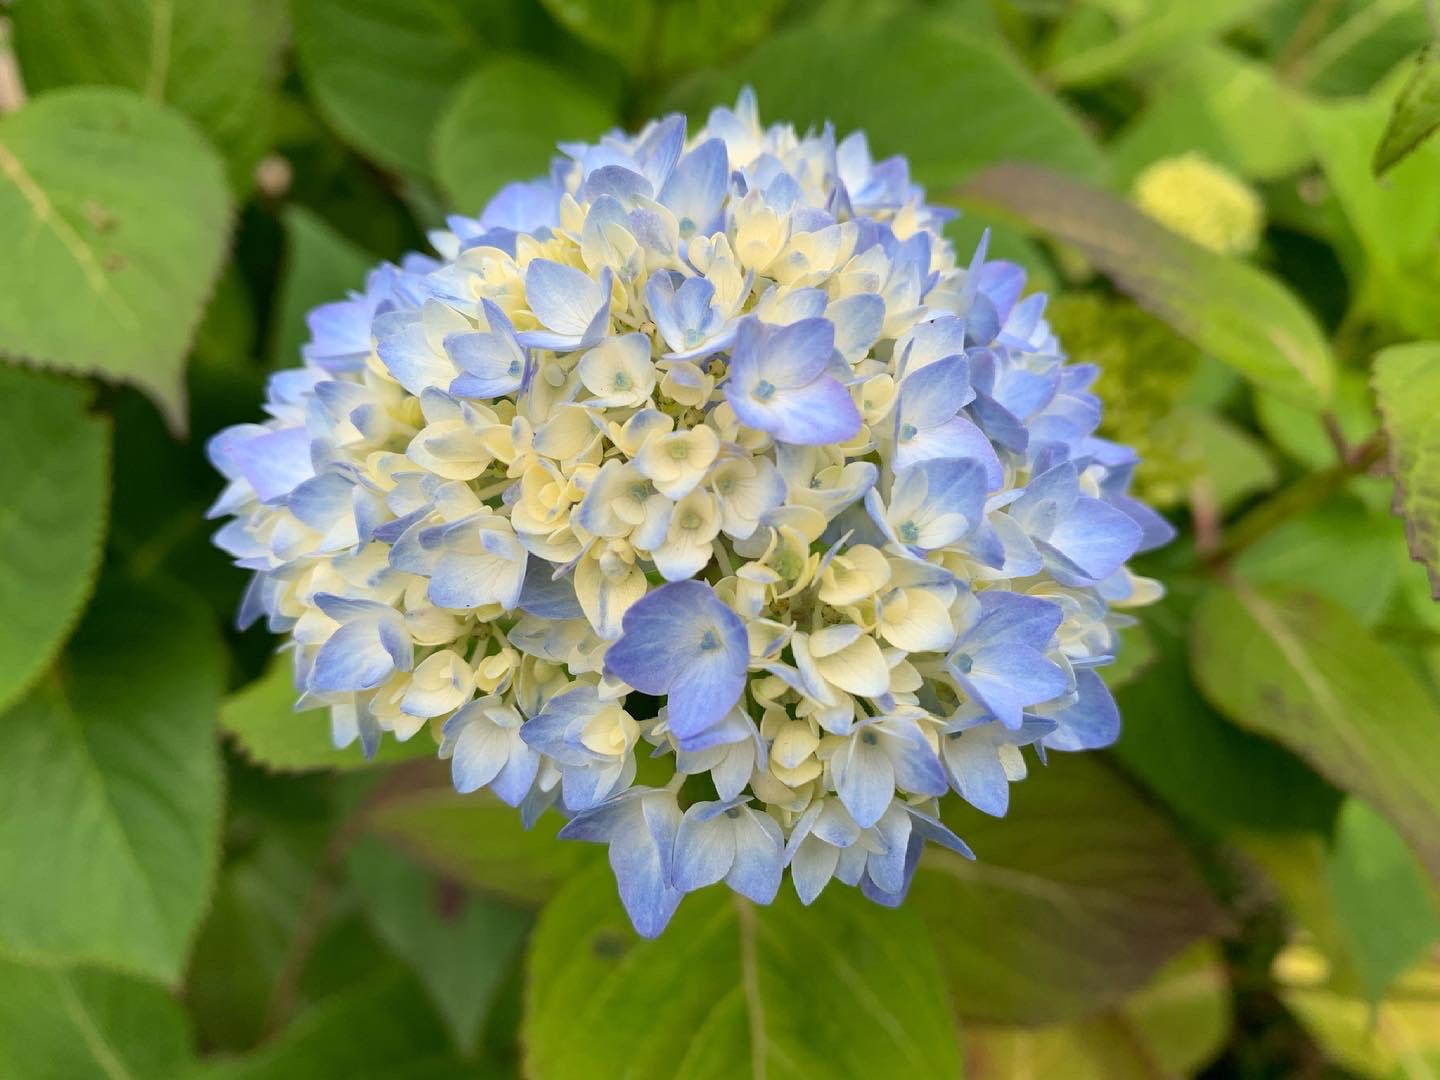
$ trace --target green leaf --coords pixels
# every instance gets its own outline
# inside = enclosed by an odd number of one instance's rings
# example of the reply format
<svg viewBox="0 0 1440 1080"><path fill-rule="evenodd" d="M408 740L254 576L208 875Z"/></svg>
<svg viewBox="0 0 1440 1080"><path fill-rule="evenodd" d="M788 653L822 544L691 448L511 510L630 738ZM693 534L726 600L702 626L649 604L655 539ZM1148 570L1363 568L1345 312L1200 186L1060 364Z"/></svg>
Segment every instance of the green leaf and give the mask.
<svg viewBox="0 0 1440 1080"><path fill-rule="evenodd" d="M1159 159L1195 151L1245 177L1262 180L1283 178L1304 166L1313 156L1299 119L1303 98L1280 83L1271 69L1222 47L1205 47L1179 58L1145 107L1109 146L1118 181L1127 186L1144 167Z"/></svg>
<svg viewBox="0 0 1440 1080"><path fill-rule="evenodd" d="M1212 703L1237 724L1281 742L1342 789L1364 798L1396 826L1434 879L1440 878L1440 759L1440 707L1404 664L1374 639L1359 620L1333 602L1307 593L1274 587L1256 588L1237 580L1232 588L1214 588L1199 604L1192 627L1191 662L1197 682Z"/></svg>
<svg viewBox="0 0 1440 1080"><path fill-rule="evenodd" d="M1382 314L1412 337L1440 337L1440 307L1433 302L1440 285L1440 168L1440 144L1423 144L1390 171L1383 182L1377 182L1371 169L1372 151L1387 121L1388 98L1378 93L1366 99L1312 105L1303 113L1304 125L1330 188L1363 252L1363 263L1346 268L1362 312Z"/></svg>
<svg viewBox="0 0 1440 1080"><path fill-rule="evenodd" d="M1273 394L1262 392L1255 395L1256 420L1267 438L1293 460L1307 469L1317 471L1336 465L1338 460L1336 447L1317 411L1294 404ZM1331 409L1348 444L1357 445L1374 431L1376 424L1375 410L1365 376L1355 369L1340 368Z"/></svg>
<svg viewBox="0 0 1440 1080"><path fill-rule="evenodd" d="M1373 627L1385 612L1395 591L1400 568L1397 552L1404 549L1394 522L1371 514L1356 499L1342 498L1331 501L1305 515L1288 520L1242 551L1234 563L1234 570L1253 584L1306 588L1346 608L1367 627Z"/></svg>
<svg viewBox="0 0 1440 1080"><path fill-rule="evenodd" d="M1420 960L1428 948L1440 937L1440 918L1433 895L1410 850L1385 819L1360 800L1347 798L1338 817L1334 844L1328 859L1326 878L1339 929L1370 1001L1379 1002L1393 981Z"/></svg>
<svg viewBox="0 0 1440 1080"><path fill-rule="evenodd" d="M1229 1036L1230 1004L1224 965L1213 941L1194 945L1165 966L1153 980L1118 1006L1092 1018L1040 1028L967 1025L965 1032L969 1080L1010 1080L1018 1076L1063 1076L1067 1080L1153 1080L1157 1076L1191 1076L1214 1057Z"/></svg>
<svg viewBox="0 0 1440 1080"><path fill-rule="evenodd" d="M1412 152L1440 127L1440 43L1433 42L1417 58L1415 69L1398 96L1384 133L1375 151L1372 168L1377 176L1382 175Z"/></svg>
<svg viewBox="0 0 1440 1080"><path fill-rule="evenodd" d="M374 758L366 760L358 741L341 749L332 745L329 710L313 709L297 713L294 708L298 696L288 656L275 659L260 678L227 697L220 708L219 726L233 738L241 753L252 762L272 771L299 772L321 769L360 769L405 760L435 756L435 742L425 730L403 743L391 738L383 738Z"/></svg>
<svg viewBox="0 0 1440 1080"><path fill-rule="evenodd" d="M493 45L493 9L505 7L494 0L291 0L296 52L307 87L326 120L342 138L379 163L406 175L423 176L429 167L431 133L449 95Z"/></svg>
<svg viewBox="0 0 1440 1080"><path fill-rule="evenodd" d="M102 553L109 486L110 425L105 418L88 413L91 389L76 382L0 364L0 472L11 479L0 509L0 609L7 614L0 622L0 711L9 706L37 679L59 651L92 592Z"/></svg>
<svg viewBox="0 0 1440 1080"><path fill-rule="evenodd" d="M1411 556L1428 570L1434 596L1440 600L1440 422L1440 343L1414 343L1390 347L1376 356L1373 369L1373 385L1389 443L1390 466L1395 480L1394 509L1404 518Z"/></svg>
<svg viewBox="0 0 1440 1080"><path fill-rule="evenodd" d="M482 1021L531 923L529 915L483 897L468 895L462 887L434 877L370 838L353 847L347 860L350 879L378 937L414 970L449 1028L456 1046L468 1056L475 1051Z"/></svg>
<svg viewBox="0 0 1440 1080"><path fill-rule="evenodd" d="M998 45L948 21L912 14L898 19L795 27L771 36L733 68L689 85L682 97L692 116L703 116L714 104L733 101L743 84L755 87L764 120L793 122L798 128L833 121L839 136L863 128L876 157L905 153L920 183L953 184L995 161L1029 161L1088 176L1098 175L1105 168L1099 150L1074 116L1037 86L1029 74ZM956 102L964 102L965 122L956 123Z"/></svg>
<svg viewBox="0 0 1440 1080"><path fill-rule="evenodd" d="M786 8L786 0L748 0L742 5L729 0L669 0L658 7L653 66L658 70L667 73L683 72L705 67L732 56L764 38L775 20Z"/></svg>
<svg viewBox="0 0 1440 1080"><path fill-rule="evenodd" d="M974 178L960 190L961 199L1020 219L1023 223L1075 248L1143 306L1197 345L1257 384L1297 402L1314 405L1324 404L1332 394L1335 362L1323 332L1303 305L1279 281L1250 265L1215 254L1175 234L1116 197L1072 179L1032 166L999 164Z"/></svg>
<svg viewBox="0 0 1440 1080"><path fill-rule="evenodd" d="M223 660L212 623L197 603L174 590L104 583L52 676L0 720L0 881L0 950L51 962L95 962L171 981L176 980L210 892L217 857L221 796L220 760L212 729L223 679Z"/></svg>
<svg viewBox="0 0 1440 1080"><path fill-rule="evenodd" d="M1187 449L1186 457L1197 462L1199 467L1199 480L1206 484L1215 506L1223 513L1253 495L1273 488L1279 480L1279 473L1272 454L1264 444L1217 413L1202 409L1186 408L1178 411L1174 419L1178 442Z"/></svg>
<svg viewBox="0 0 1440 1080"><path fill-rule="evenodd" d="M531 941L522 1039L526 1075L536 1080L622 1073L633 1080L665 1078L884 1076L954 1078L961 1068L954 1025L943 981L918 919L908 907L887 910L836 883L807 910L787 886L769 907L756 907L718 885L685 898L671 924L656 941L640 941L622 912L609 866L598 865L570 882L543 911Z"/></svg>
<svg viewBox="0 0 1440 1080"><path fill-rule="evenodd" d="M183 430L185 419L184 357L222 263L229 217L228 197L219 160L183 118L130 92L115 89L89 88L50 92L0 120L0 248L12 254L0 262L0 351L38 364L85 372L137 385L158 402L172 429Z"/></svg>
<svg viewBox="0 0 1440 1080"><path fill-rule="evenodd" d="M541 5L560 25L590 46L617 59L632 71L642 70L647 64L656 14L653 0L541 0Z"/></svg>
<svg viewBox="0 0 1440 1080"><path fill-rule="evenodd" d="M1159 655L1155 664L1138 679L1117 690L1116 696L1124 722L1120 739L1113 752L1125 768L1180 815L1212 833L1232 833L1237 827L1254 830L1327 829L1340 799L1333 789L1282 747L1227 722L1208 706L1191 680L1185 664L1184 634L1192 615L1175 594L1145 613Z"/></svg>
<svg viewBox="0 0 1440 1080"><path fill-rule="evenodd" d="M368 271L379 263L379 259L338 232L312 211L298 205L290 205L284 213L285 258L280 287L271 362L273 367L292 367L301 362L300 350L310 337L306 320L309 313L319 305L344 299L348 292L364 289Z"/></svg>
<svg viewBox="0 0 1440 1080"><path fill-rule="evenodd" d="M434 143L435 174L452 207L465 214L477 214L504 184L545 174L558 142L565 140L593 141L618 121L609 103L595 94L591 87L542 62L518 56L497 58L465 81L444 112L436 129Z"/></svg>
<svg viewBox="0 0 1440 1080"><path fill-rule="evenodd" d="M175 1076L192 1062L191 1038L183 1011L168 991L139 979L95 970L34 967L0 958L0 1075L26 1080L139 1080Z"/></svg>
<svg viewBox="0 0 1440 1080"><path fill-rule="evenodd" d="M1114 77L1128 69L1161 63L1174 53L1182 53L1213 37L1272 0L1212 0L1206 3L1196 3L1191 0L1157 0L1145 6L1145 14L1118 34L1087 49L1071 53L1045 70L1047 77L1062 86L1088 85Z"/></svg>
<svg viewBox="0 0 1440 1080"><path fill-rule="evenodd" d="M1322 95L1340 97L1364 94L1380 79L1417 50L1431 33L1423 3L1415 0L1331 0L1316 12L1314 0L1291 0L1285 18L1278 35L1279 66L1285 81ZM1299 40L1308 44L1297 54L1294 47Z"/></svg>
<svg viewBox="0 0 1440 1080"><path fill-rule="evenodd" d="M921 861L907 904L925 919L962 1020L1031 1024L1068 1019L1095 1012L1141 986L1175 953L1214 928L1218 916L1214 903L1173 827L1123 778L1091 755L1055 754L1048 765L1013 787L1008 815L998 820L958 805L946 820L976 851L975 862L932 846Z"/></svg>
<svg viewBox="0 0 1440 1080"><path fill-rule="evenodd" d="M104 84L131 89L154 101L169 103L191 118L226 155L236 189L248 188L253 167L268 146L279 66L275 53L277 10L250 0L33 0L17 5L14 14L14 48L31 94L65 86Z"/></svg>
<svg viewBox="0 0 1440 1080"><path fill-rule="evenodd" d="M560 885L596 858L596 849L583 843L558 841L556 835L564 821L556 814L545 814L530 830L523 827L519 811L486 794L461 795L439 786L405 793L381 800L368 816L369 827L379 836L393 843L423 863L481 893L517 905L535 907L547 900Z"/></svg>
<svg viewBox="0 0 1440 1080"><path fill-rule="evenodd" d="M439 1020L427 1006L424 991L410 974L397 966L372 975L323 1001L298 1016L279 1036L249 1057L218 1063L195 1074L198 1080L294 1080L309 1077L344 1077L350 1080L447 1080L474 1075L474 1071L445 1060L446 1034Z"/></svg>
<svg viewBox="0 0 1440 1080"><path fill-rule="evenodd" d="M1433 959L1405 973L1378 1008L1349 990L1332 984L1324 960L1308 944L1296 943L1277 956L1273 968L1281 1000L1314 1039L1326 1057L1354 1076L1389 1078L1393 1080L1430 1080L1440 1068L1440 962Z"/></svg>

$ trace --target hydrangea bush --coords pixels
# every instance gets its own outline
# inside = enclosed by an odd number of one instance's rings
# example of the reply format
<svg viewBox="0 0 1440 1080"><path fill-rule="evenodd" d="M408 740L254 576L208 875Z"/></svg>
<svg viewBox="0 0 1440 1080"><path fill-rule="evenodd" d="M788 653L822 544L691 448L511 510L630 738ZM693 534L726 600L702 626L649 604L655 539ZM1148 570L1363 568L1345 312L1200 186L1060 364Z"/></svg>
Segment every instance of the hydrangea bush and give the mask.
<svg viewBox="0 0 1440 1080"><path fill-rule="evenodd" d="M435 252L374 269L363 292L313 311L303 365L270 379L265 422L227 428L209 446L229 484L212 513L230 519L215 541L254 575L240 617L287 636L301 706L328 706L336 745L434 737L461 793L487 788L531 821L553 804L570 818L561 836L606 843L626 908L640 933L659 934L684 893L721 881L759 904L774 899L786 868L806 904L835 877L884 904L900 903L926 840L970 852L940 820L936 800L951 789L981 811L1000 816L1032 753L1100 748L1116 739L1120 717L1095 668L1113 659L1124 610L1160 595L1125 562L1170 538L1165 521L1127 494L1136 454L1097 436L1096 368L1067 360L1019 266L987 259L985 242L961 265L941 229L951 212L929 205L902 158L873 161L864 135L762 126L750 92L692 133L678 114L591 144L563 144L546 178L507 185L476 219L454 217L431 239Z"/></svg>

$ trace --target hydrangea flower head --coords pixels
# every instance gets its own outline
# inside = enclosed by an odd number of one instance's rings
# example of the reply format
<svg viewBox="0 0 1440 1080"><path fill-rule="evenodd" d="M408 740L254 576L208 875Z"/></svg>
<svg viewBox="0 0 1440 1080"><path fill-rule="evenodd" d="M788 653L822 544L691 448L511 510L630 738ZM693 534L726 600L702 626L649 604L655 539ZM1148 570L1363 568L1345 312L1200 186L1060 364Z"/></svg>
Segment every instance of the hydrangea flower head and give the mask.
<svg viewBox="0 0 1440 1080"><path fill-rule="evenodd" d="M983 812L1000 815L1030 753L1103 747L1118 735L1119 715L1095 668L1113 658L1122 609L1155 599L1159 587L1125 568L1130 555L1168 540L1166 522L1126 493L1135 454L1099 437L1093 366L1069 363L1018 267L976 253L961 267L941 230L950 213L926 204L902 157L875 162L862 135L761 126L749 92L694 133L678 115L586 145L563 145L546 178L505 187L476 219L456 217L431 238L435 251L375 269L362 292L313 312L302 367L272 377L265 421L224 430L209 447L228 484L213 513L230 518L215 540L254 576L240 615L287 636L301 704L329 707L336 745L434 737L462 793L487 788L530 821L554 805L569 819L560 835L607 844L622 900L641 934L659 934L685 892L722 882L757 903L770 902L788 872L805 904L837 878L885 904L900 903L927 840L971 854L940 819L937 799L952 790Z"/></svg>

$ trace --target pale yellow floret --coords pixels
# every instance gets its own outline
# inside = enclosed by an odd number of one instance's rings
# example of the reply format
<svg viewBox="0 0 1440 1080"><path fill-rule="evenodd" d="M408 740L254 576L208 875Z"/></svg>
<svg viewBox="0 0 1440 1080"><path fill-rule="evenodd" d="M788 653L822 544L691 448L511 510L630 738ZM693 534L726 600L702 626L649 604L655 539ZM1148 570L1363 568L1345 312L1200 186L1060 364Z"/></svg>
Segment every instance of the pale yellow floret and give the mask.
<svg viewBox="0 0 1440 1080"><path fill-rule="evenodd" d="M1255 249L1263 223L1263 204L1258 195L1241 180L1196 151L1160 160L1147 167L1135 180L1133 194L1137 205L1148 215L1174 231L1211 250L1225 255L1244 255Z"/></svg>

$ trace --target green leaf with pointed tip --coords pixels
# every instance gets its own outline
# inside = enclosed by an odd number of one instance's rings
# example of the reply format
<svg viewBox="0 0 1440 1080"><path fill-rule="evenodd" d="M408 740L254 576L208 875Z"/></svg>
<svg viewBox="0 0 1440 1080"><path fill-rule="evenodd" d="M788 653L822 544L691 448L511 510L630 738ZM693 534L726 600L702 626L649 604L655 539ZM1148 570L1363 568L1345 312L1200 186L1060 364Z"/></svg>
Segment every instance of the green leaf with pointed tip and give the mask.
<svg viewBox="0 0 1440 1080"><path fill-rule="evenodd" d="M108 496L110 425L106 419L87 412L92 395L90 388L77 382L0 364L0 475L12 478L0 507L0 610L6 613L0 624L0 711L12 704L44 670L62 646L93 589L102 551Z"/></svg>
<svg viewBox="0 0 1440 1080"><path fill-rule="evenodd" d="M49 962L91 962L175 981L209 896L218 853L221 800L220 759L212 728L223 681L223 657L213 625L200 604L174 589L104 583L52 675L0 720L0 910L0 950Z"/></svg>
<svg viewBox="0 0 1440 1080"><path fill-rule="evenodd" d="M1382 175L1413 151L1440 128L1440 43L1432 43L1417 59L1415 69L1398 96L1385 131L1375 151L1373 169L1377 176Z"/></svg>
<svg viewBox="0 0 1440 1080"><path fill-rule="evenodd" d="M649 65L648 50L651 46L656 15L655 0L540 0L542 6L555 21L588 45L615 58L631 71L641 71ZM667 6L674 4L674 0L666 0Z"/></svg>
<svg viewBox="0 0 1440 1080"><path fill-rule="evenodd" d="M435 877L369 837L352 849L347 862L350 879L377 935L397 957L408 963L430 994L458 1049L468 1056L475 1051L483 1020L530 926L531 915L482 896L470 894L456 883Z"/></svg>
<svg viewBox="0 0 1440 1080"><path fill-rule="evenodd" d="M220 707L219 726L232 737L241 753L256 765L277 772L301 772L322 769L359 769L417 758L434 757L435 742L424 729L403 744L390 736L383 737L373 759L366 758L358 741L339 749L332 744L329 711L318 708L296 713L294 706L299 693L295 688L288 656L276 659L258 679L228 696Z"/></svg>
<svg viewBox="0 0 1440 1080"><path fill-rule="evenodd" d="M1202 599L1191 627L1191 663L1197 682L1209 700L1235 723L1281 742L1336 785L1366 800L1395 825L1432 877L1440 882L1440 790L1434 779L1440 772L1440 705L1401 660L1380 644L1357 618L1333 602L1305 592L1273 587L1256 588L1238 580L1231 588L1215 588Z"/></svg>
<svg viewBox="0 0 1440 1080"><path fill-rule="evenodd" d="M63 86L104 84L127 88L172 105L192 119L225 153L236 189L248 188L253 168L269 144L275 88L281 73L275 46L280 37L278 9L249 0L43 0L18 4L14 12L14 45L28 91L32 94Z"/></svg>
<svg viewBox="0 0 1440 1080"><path fill-rule="evenodd" d="M318 306L344 299L349 292L363 290L368 272L381 261L336 230L314 212L300 205L290 205L284 213L285 251L271 361L273 367L288 368L301 364L301 348L310 339L306 316Z"/></svg>
<svg viewBox="0 0 1440 1080"><path fill-rule="evenodd" d="M1369 1001L1378 1003L1394 980L1422 958L1430 945L1440 939L1440 917L1432 891L1409 849L1387 821L1362 801L1350 797L1342 807L1337 822L1333 846L1328 857L1325 876L1339 931Z"/></svg>
<svg viewBox="0 0 1440 1080"><path fill-rule="evenodd" d="M954 1078L961 1070L954 1023L941 974L921 923L909 908L884 909L837 882L807 910L787 886L769 907L756 907L720 885L687 896L667 929L654 941L639 940L620 906L610 867L599 865L571 881L542 912L528 951L525 1011L521 1032L526 1074L536 1080L622 1073L633 1080L679 1076L697 1080L741 1076L798 1079L817 1076Z"/></svg>
<svg viewBox="0 0 1440 1080"><path fill-rule="evenodd" d="M1390 463L1395 482L1394 509L1404 518L1411 557L1426 567L1435 597L1440 600L1440 421L1440 343L1413 343L1390 347L1376 356L1373 368L1373 385L1389 443Z"/></svg>
<svg viewBox="0 0 1440 1080"><path fill-rule="evenodd" d="M930 845L918 868L906 905L923 917L950 985L955 1008L962 1020L1031 1024L1069 1019L1099 1010L1143 985L1171 956L1216 928L1217 908L1176 831L1127 780L1093 756L1051 753L1050 764L1013 786L1007 817L998 820L959 804L945 806L947 823L975 849L974 862Z"/></svg>
<svg viewBox="0 0 1440 1080"><path fill-rule="evenodd" d="M494 0L291 0L296 52L301 73L321 113L341 137L383 165L407 175L424 176L429 168L431 133L449 95L495 44L505 44L512 5Z"/></svg>
<svg viewBox="0 0 1440 1080"><path fill-rule="evenodd" d="M188 1024L179 1003L165 989L135 978L96 970L36 967L0 958L0 1075L21 1080L142 1080L180 1075L194 1061Z"/></svg>
<svg viewBox="0 0 1440 1080"><path fill-rule="evenodd" d="M0 351L45 366L89 373L139 386L160 405L173 430L185 425L184 363L191 339L222 265L229 220L228 196L220 160L184 118L127 90L79 87L45 94L0 120L0 249L8 253L0 262Z"/></svg>
<svg viewBox="0 0 1440 1080"><path fill-rule="evenodd" d="M434 144L435 173L453 208L464 214L478 215L490 198L507 183L544 175L560 140L592 142L615 125L617 118L611 105L590 86L540 61L515 56L498 58L477 72L462 85L446 109L436 129Z"/></svg>
<svg viewBox="0 0 1440 1080"><path fill-rule="evenodd" d="M771 36L731 69L686 84L680 98L693 117L703 117L717 102L733 102L742 85L754 86L763 120L793 122L799 129L832 121L839 137L864 128L876 159L898 153L906 154L917 180L930 185L954 184L994 161L1030 161L1086 176L1097 176L1105 170L1101 152L1075 117L1050 95L999 45L944 19L911 14L899 18L795 27ZM956 123L955 107L964 102L965 122Z"/></svg>
<svg viewBox="0 0 1440 1080"><path fill-rule="evenodd" d="M1210 252L1164 228L1121 199L1073 179L1030 165L995 165L960 188L961 201L1010 216L1078 250L1139 303L1197 345L1259 385L1303 404L1320 405L1330 400L1335 376L1335 361L1323 332L1298 299L1279 281L1251 265Z"/></svg>

